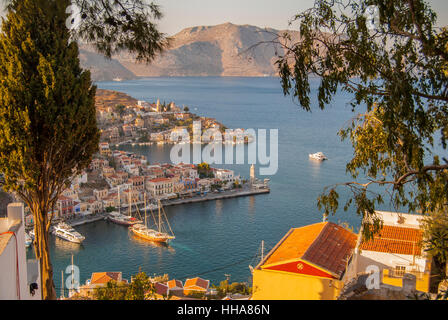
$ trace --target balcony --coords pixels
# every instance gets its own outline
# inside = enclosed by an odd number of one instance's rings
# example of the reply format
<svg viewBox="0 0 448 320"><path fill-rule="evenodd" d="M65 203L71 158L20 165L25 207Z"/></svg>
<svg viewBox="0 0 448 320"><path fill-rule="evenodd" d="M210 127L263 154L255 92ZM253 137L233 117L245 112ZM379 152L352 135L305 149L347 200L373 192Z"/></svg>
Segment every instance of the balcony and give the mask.
<svg viewBox="0 0 448 320"><path fill-rule="evenodd" d="M390 269L383 269L382 283L386 284L399 287L403 287L403 277L405 273L410 274L416 276L416 290L424 292L429 292L430 284L430 272L406 271L407 272L402 271L398 271Z"/></svg>

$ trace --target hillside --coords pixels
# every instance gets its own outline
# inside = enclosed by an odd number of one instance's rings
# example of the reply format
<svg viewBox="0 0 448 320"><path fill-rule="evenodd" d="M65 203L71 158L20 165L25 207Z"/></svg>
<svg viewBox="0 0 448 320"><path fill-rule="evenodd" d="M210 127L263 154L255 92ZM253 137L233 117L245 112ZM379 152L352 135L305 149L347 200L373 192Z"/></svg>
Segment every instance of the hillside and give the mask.
<svg viewBox="0 0 448 320"><path fill-rule="evenodd" d="M274 64L276 59L275 52L282 53L280 47L269 42L282 32L274 29L263 29L258 27L246 25L236 25L227 23L215 26L199 26L185 29L173 36L172 47L156 59L151 65L137 64L133 56L125 53L115 56L114 60L110 61L109 71L99 72L103 68L98 64L106 62L92 52L90 56L85 53L84 65L89 66L96 77L105 80L110 80L117 76L126 79L132 78L131 74L138 77L161 76L269 76L277 74ZM111 76L112 71L122 70L123 74ZM293 37L297 38L297 32L291 32ZM125 77L125 70L129 71L129 75ZM84 51L89 50L83 47Z"/></svg>

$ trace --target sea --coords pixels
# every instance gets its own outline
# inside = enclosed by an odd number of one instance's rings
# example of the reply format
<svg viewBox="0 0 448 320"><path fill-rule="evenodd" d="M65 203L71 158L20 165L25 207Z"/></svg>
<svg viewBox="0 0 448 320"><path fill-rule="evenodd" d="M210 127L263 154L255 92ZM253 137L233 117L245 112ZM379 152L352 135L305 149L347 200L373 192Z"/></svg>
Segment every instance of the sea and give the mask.
<svg viewBox="0 0 448 320"><path fill-rule="evenodd" d="M183 205L164 208L176 238L169 246L158 246L135 238L125 227L102 221L75 227L86 239L81 246L52 237L51 250L55 284L58 291L62 286L62 274L66 280L71 272L71 255L79 271L80 280L83 285L93 272L121 271L124 278L130 280L131 276L143 270L149 276L168 274L170 278L184 281L188 278L199 276L217 285L229 275L231 282L251 282L250 266L254 266L259 262L260 246L264 240L265 255L291 229L323 221L323 213L317 208L317 199L327 186L353 180L346 172L346 165L353 155L353 150L349 141L341 141L337 131L349 124L354 115L350 104L352 96L340 91L325 110L319 110L316 99L319 80L311 80L312 112L305 112L291 96L284 96L279 79L274 77L253 78L235 77L184 77L180 78L148 78L119 82L97 82L98 88L124 92L138 100L172 102L181 107L188 106L192 113L216 119L229 128L234 128L278 130L278 172L271 176L259 176L259 170L262 165L256 165L256 173L260 179L269 178L270 194ZM171 145L127 146L118 147L123 150L147 156L150 162L170 162ZM345 211L341 208L336 215L328 217L331 222L344 223L357 232L361 221L354 208ZM212 165L212 166L230 168L242 176L249 178L251 165ZM309 159L309 154L320 151L328 157L328 161L318 162ZM348 198L348 191L341 187L340 204ZM393 209L386 203L382 209L388 210Z"/></svg>

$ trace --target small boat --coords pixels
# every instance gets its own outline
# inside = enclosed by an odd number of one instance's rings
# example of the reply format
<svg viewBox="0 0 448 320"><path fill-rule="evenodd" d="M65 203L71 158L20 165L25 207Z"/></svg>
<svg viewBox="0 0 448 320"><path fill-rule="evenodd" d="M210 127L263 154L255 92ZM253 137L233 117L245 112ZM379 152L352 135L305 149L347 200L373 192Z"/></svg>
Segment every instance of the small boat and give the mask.
<svg viewBox="0 0 448 320"><path fill-rule="evenodd" d="M329 160L328 159L322 152L318 152L314 154L309 154L309 157L312 159L321 161L325 160Z"/></svg>
<svg viewBox="0 0 448 320"><path fill-rule="evenodd" d="M167 243L170 241L176 239L173 232L166 217L166 215L161 204L160 200L158 200L158 221L156 221L157 226L157 230L152 229L148 228L147 224L146 205L146 195L145 198L145 224L138 224L130 227L130 229L134 235L145 240L158 243ZM169 230L164 231L164 224L162 221L162 212ZM153 216L155 221L154 214Z"/></svg>
<svg viewBox="0 0 448 320"><path fill-rule="evenodd" d="M109 221L110 221L117 224L127 226L131 226L136 224L140 224L143 222L140 220L138 220L131 215L131 205L129 205L129 215L125 215L121 213L121 209L120 192L119 187L118 190L119 212L116 212L116 211L109 213L107 217ZM131 193L129 193L129 203L131 203Z"/></svg>
<svg viewBox="0 0 448 320"><path fill-rule="evenodd" d="M121 82L124 80L121 78L117 77L113 79L113 81L117 82Z"/></svg>
<svg viewBox="0 0 448 320"><path fill-rule="evenodd" d="M53 228L53 234L58 237L64 240L75 243L82 243L85 239L85 237L83 236L72 227L64 222L60 222L59 224L54 227Z"/></svg>
<svg viewBox="0 0 448 320"><path fill-rule="evenodd" d="M109 221L120 225L131 226L137 224L142 223L142 221L130 216L124 215L118 212L110 212L108 216Z"/></svg>
<svg viewBox="0 0 448 320"><path fill-rule="evenodd" d="M25 232L25 245L27 248L30 247L33 241L33 240L29 234Z"/></svg>

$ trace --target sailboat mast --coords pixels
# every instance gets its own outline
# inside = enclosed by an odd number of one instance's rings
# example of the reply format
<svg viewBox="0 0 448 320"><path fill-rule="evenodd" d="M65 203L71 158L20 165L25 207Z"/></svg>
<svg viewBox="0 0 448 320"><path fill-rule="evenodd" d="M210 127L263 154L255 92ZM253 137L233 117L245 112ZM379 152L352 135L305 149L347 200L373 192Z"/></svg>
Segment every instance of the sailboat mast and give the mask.
<svg viewBox="0 0 448 320"><path fill-rule="evenodd" d="M262 240L261 247L261 261L265 260L264 259L264 240Z"/></svg>
<svg viewBox="0 0 448 320"><path fill-rule="evenodd" d="M158 213L159 217L157 218L159 218L158 227L158 231L161 232L161 202L159 198L158 203Z"/></svg>
<svg viewBox="0 0 448 320"><path fill-rule="evenodd" d="M129 217L133 216L131 214L131 200L132 202L131 195L131 191L132 190L128 189L129 195L129 208L128 206L129 210Z"/></svg>
<svg viewBox="0 0 448 320"><path fill-rule="evenodd" d="M117 187L118 191L118 195L119 207L118 205L119 214L121 214L121 208L120 193L120 189L118 185Z"/></svg>
<svg viewBox="0 0 448 320"><path fill-rule="evenodd" d="M144 192L144 205L145 209L144 207L145 212L144 210L145 214L145 226L147 226L147 213L146 209L147 211L146 206L146 192Z"/></svg>
<svg viewBox="0 0 448 320"><path fill-rule="evenodd" d="M62 278L61 287L61 298L64 298L64 273L65 272L61 271Z"/></svg>

